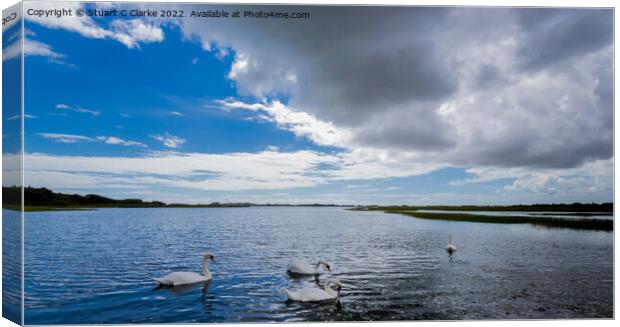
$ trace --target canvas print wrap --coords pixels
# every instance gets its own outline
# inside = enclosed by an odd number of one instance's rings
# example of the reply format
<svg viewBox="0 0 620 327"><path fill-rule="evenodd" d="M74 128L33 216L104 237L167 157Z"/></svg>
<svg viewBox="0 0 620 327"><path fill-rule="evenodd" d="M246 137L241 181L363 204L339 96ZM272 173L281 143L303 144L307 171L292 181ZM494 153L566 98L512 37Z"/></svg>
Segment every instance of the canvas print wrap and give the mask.
<svg viewBox="0 0 620 327"><path fill-rule="evenodd" d="M208 323L613 318L613 48L613 10L605 8L552 8L280 5L149 3L94 3L26 1L3 12L3 317L22 324Z"/></svg>

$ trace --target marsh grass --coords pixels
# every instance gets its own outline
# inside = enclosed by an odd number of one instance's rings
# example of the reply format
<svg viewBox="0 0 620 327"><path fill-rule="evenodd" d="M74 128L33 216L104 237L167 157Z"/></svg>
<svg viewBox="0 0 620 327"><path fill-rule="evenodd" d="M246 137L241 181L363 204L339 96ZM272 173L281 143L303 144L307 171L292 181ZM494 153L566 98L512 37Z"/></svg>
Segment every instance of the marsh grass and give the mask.
<svg viewBox="0 0 620 327"><path fill-rule="evenodd" d="M613 231L613 220L609 219L575 219L544 216L501 216L453 213L439 213L421 212L413 210L389 210L382 210L387 213L400 214L422 219L472 222L481 223L518 224L530 224L544 227L559 228L567 228L585 230Z"/></svg>

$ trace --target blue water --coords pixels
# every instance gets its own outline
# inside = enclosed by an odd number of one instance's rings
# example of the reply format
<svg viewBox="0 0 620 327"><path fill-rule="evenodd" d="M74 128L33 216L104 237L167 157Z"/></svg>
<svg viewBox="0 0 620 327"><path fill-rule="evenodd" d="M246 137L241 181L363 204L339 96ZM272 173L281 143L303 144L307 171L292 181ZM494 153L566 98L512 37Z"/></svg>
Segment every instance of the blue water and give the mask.
<svg viewBox="0 0 620 327"><path fill-rule="evenodd" d="M21 233L22 227L21 212L12 210L3 209L2 212L2 310L2 316L18 324L21 324L21 310L22 306L21 299L21 290L22 285L21 280L22 277L21 264L22 253L21 248Z"/></svg>
<svg viewBox="0 0 620 327"><path fill-rule="evenodd" d="M97 323L331 321L338 320L483 319L613 317L613 233L564 229L547 229L530 226L425 220L393 214L352 211L339 208L273 207L179 209L105 209L89 211L27 212L25 223L25 324ZM321 257L332 264L333 275L344 283L339 303L317 304L286 303L283 288L318 287L314 278L292 279L284 272L287 264L296 258L312 262ZM213 252L217 261L209 266L214 277L210 284L180 289L157 289L151 279L175 271L201 271L201 255L206 251ZM450 232L458 251L450 257L444 249ZM317 282L323 284L325 274Z"/></svg>

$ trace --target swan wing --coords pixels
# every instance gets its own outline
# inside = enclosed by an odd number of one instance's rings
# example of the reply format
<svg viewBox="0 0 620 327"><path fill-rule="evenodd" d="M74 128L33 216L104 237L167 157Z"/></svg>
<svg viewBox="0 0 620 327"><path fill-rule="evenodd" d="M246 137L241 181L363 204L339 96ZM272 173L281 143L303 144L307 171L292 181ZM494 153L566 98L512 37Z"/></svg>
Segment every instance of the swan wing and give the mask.
<svg viewBox="0 0 620 327"><path fill-rule="evenodd" d="M337 297L328 293L323 290L316 288L305 288L297 291L290 291L286 289L284 291L287 296L288 300L302 302L317 302L329 300L333 300Z"/></svg>
<svg viewBox="0 0 620 327"><path fill-rule="evenodd" d="M162 278L155 278L156 281L163 285L169 285L173 286L189 284L204 282L211 279L207 277L193 272L174 272Z"/></svg>
<svg viewBox="0 0 620 327"><path fill-rule="evenodd" d="M295 261L291 263L287 269L288 273L301 274L317 274L318 270L314 267L302 261Z"/></svg>

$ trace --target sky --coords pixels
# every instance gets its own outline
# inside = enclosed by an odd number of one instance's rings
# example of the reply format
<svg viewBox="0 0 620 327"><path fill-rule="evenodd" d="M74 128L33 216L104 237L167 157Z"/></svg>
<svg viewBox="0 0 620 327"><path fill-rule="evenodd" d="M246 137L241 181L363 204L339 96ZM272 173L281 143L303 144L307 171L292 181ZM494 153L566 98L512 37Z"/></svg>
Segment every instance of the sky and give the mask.
<svg viewBox="0 0 620 327"><path fill-rule="evenodd" d="M373 204L499 204L613 201L613 12L605 9L565 9L445 7L266 7L209 5L141 4L145 9L212 10L267 10L309 13L309 19L189 18L180 19L104 17L26 17L24 34L25 70L25 184L61 192L189 203L214 202ZM17 25L4 29L4 66L19 63ZM112 10L112 4L46 3L25 3L35 9L70 8ZM140 4L124 4L113 8L133 9ZM5 124L20 117L4 114Z"/></svg>

